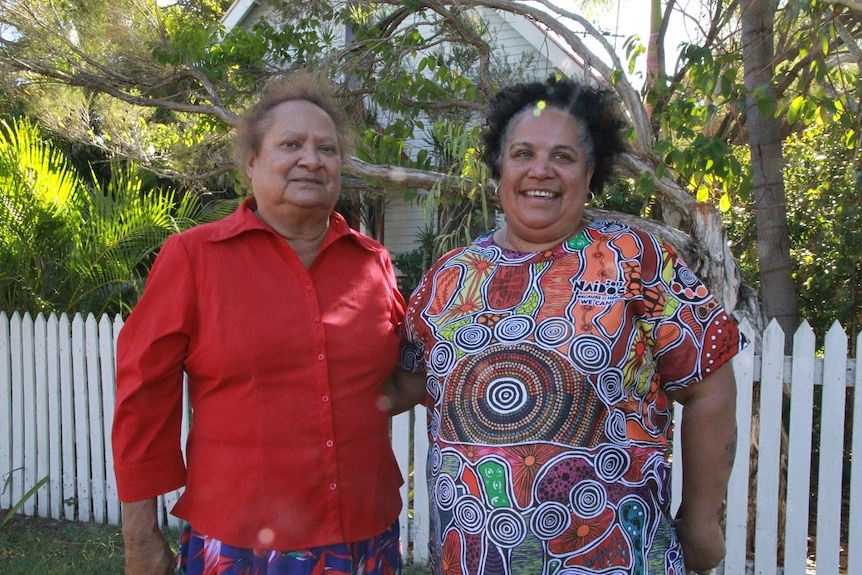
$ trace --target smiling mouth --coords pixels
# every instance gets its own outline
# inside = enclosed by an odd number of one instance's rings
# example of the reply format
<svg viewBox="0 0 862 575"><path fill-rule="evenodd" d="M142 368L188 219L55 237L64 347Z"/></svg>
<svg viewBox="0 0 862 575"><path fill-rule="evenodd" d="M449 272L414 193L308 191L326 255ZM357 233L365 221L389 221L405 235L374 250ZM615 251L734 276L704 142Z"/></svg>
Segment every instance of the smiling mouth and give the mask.
<svg viewBox="0 0 862 575"><path fill-rule="evenodd" d="M543 190L527 190L520 193L529 198L551 199L559 197L559 194L555 192Z"/></svg>

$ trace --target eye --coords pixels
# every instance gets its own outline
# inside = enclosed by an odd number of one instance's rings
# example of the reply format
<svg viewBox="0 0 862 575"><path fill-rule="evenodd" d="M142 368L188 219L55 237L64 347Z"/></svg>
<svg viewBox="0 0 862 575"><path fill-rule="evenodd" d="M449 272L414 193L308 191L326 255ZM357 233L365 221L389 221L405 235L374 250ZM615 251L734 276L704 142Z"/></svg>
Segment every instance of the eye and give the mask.
<svg viewBox="0 0 862 575"><path fill-rule="evenodd" d="M328 155L336 155L338 152L337 147L333 145L321 145L320 148L321 152Z"/></svg>
<svg viewBox="0 0 862 575"><path fill-rule="evenodd" d="M295 149L299 147L300 147L300 143L294 140L288 140L281 143L281 147L287 148L290 149Z"/></svg>

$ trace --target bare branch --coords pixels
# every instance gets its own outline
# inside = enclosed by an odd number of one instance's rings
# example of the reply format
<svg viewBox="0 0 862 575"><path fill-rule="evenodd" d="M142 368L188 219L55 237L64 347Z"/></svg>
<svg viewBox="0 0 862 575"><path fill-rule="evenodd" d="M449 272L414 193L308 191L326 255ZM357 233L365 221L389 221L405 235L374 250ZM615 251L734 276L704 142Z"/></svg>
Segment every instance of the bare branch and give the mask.
<svg viewBox="0 0 862 575"><path fill-rule="evenodd" d="M440 173L388 165L379 165L366 163L356 158L351 158L344 167L344 171L349 175L355 176L371 182L385 183L386 187L408 190L413 189L429 190L438 185L445 191L460 191L463 182L463 178L457 178Z"/></svg>
<svg viewBox="0 0 862 575"><path fill-rule="evenodd" d="M238 116L221 105L204 106L179 102L174 100L133 95L119 88L103 76L83 71L65 73L57 69L14 58L7 58L6 62L15 64L18 70L55 80L63 84L97 91L114 97L129 104L149 108L158 108L194 114L214 116L219 118L229 125L236 125Z"/></svg>
<svg viewBox="0 0 862 575"><path fill-rule="evenodd" d="M842 5L846 7L852 11L858 14L862 15L862 1L858 0L824 0L826 3L836 5Z"/></svg>

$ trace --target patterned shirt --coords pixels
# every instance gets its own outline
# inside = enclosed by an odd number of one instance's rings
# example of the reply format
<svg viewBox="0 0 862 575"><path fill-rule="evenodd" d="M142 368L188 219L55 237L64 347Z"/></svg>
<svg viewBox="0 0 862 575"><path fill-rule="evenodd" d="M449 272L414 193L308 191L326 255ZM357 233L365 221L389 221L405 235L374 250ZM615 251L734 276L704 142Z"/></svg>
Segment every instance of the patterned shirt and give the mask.
<svg viewBox="0 0 862 575"><path fill-rule="evenodd" d="M504 251L487 233L468 246L449 253L432 267L409 301L402 366L411 371L427 370L429 452L428 471L432 529L431 561L435 572L480 574L685 573L681 549L671 524L669 451L672 426L672 402L665 392L681 389L706 377L735 355L745 343L734 322L673 251L650 234L613 222L597 221L569 240L541 254Z"/></svg>

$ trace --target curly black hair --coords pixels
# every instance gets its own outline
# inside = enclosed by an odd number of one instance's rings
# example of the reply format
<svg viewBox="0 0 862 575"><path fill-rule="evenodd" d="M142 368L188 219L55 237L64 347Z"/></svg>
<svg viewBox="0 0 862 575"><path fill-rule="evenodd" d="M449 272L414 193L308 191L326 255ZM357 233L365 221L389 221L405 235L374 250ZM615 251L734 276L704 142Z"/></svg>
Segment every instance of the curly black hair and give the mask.
<svg viewBox="0 0 862 575"><path fill-rule="evenodd" d="M482 158L494 178L499 180L501 176L502 149L514 118L527 108L533 108L540 102L544 102L545 106L557 108L568 112L585 130L581 135L588 153L588 160L594 168L589 190L598 195L612 174L615 157L625 149L622 131L626 124L621 118L616 100L610 90L589 87L569 79L552 76L544 82L522 83L501 89L492 99L486 118L486 128L483 134L484 145Z"/></svg>

